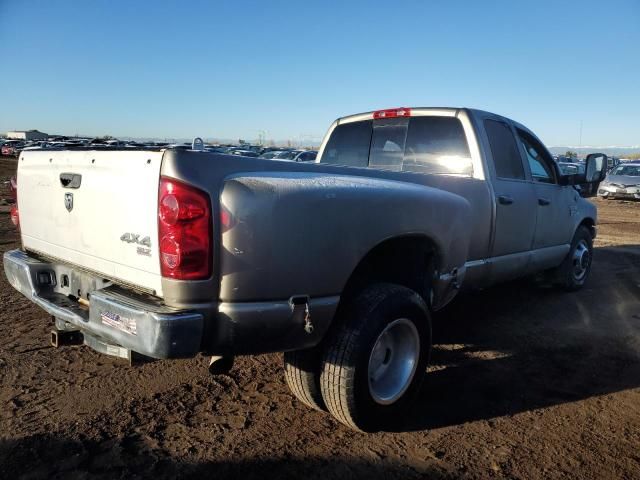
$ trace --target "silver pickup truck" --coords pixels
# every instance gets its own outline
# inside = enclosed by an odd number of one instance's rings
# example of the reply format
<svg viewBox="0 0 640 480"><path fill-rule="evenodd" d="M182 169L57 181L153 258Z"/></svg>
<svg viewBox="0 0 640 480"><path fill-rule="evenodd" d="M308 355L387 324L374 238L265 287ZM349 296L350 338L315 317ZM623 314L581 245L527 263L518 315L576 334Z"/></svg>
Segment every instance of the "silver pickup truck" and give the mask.
<svg viewBox="0 0 640 480"><path fill-rule="evenodd" d="M596 207L580 196L594 195L608 165L604 154L589 155L584 173L564 176L545 147L528 128L506 118L478 110L450 108L398 108L342 117L331 125L314 164L249 158L190 150L109 149L45 150L22 152L18 165L18 201L22 248L4 254L4 270L11 284L50 315L55 324L51 339L55 346L82 342L103 353L123 357L179 358L205 354L224 361L236 355L285 352L285 377L294 394L305 404L330 413L348 426L369 432L399 420L418 390L425 373L431 345L431 315L466 288L481 288L524 276L543 275L548 281L568 291L579 289L589 276L596 225Z"/></svg>

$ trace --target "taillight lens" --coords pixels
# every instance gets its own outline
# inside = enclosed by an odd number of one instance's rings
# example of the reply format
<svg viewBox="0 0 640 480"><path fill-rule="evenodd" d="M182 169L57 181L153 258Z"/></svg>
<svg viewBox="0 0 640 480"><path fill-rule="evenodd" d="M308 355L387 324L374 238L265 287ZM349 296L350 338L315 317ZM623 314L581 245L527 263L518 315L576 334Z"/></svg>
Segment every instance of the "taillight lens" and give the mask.
<svg viewBox="0 0 640 480"><path fill-rule="evenodd" d="M161 177L160 182L158 212L160 262L162 276L183 280L197 280L210 278L212 270L212 244L211 209L209 196L203 191L174 179L166 177Z"/></svg>
<svg viewBox="0 0 640 480"><path fill-rule="evenodd" d="M411 117L411 108L406 108L400 107L402 108L397 108L374 111L373 116L374 119L392 118L405 117Z"/></svg>
<svg viewBox="0 0 640 480"><path fill-rule="evenodd" d="M20 229L19 220L19 212L17 202L17 193L18 195L17 186L17 176L14 175L10 180L10 186L11 196L14 203L10 210L10 218L12 222L17 228L18 230Z"/></svg>
<svg viewBox="0 0 640 480"><path fill-rule="evenodd" d="M18 207L14 204L11 208L10 213L10 217L13 224L19 229L19 214Z"/></svg>

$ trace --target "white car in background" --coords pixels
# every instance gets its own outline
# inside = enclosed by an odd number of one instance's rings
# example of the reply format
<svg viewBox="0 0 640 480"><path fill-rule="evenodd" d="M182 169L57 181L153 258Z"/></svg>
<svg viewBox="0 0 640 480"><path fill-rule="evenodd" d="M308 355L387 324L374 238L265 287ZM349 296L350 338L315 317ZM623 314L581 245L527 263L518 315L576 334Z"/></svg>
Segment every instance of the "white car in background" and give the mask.
<svg viewBox="0 0 640 480"><path fill-rule="evenodd" d="M607 176L603 182L599 185L598 192L598 197L605 198L623 198L640 199L640 162L637 161L629 163L622 163L616 166Z"/></svg>

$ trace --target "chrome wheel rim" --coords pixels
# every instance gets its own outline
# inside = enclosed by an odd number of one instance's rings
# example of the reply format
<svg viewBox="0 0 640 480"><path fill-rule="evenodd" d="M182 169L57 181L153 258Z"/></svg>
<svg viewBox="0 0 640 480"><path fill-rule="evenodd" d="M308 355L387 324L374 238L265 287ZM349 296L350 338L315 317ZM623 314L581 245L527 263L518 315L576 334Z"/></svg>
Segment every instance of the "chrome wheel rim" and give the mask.
<svg viewBox="0 0 640 480"><path fill-rule="evenodd" d="M588 246L585 240L579 240L581 241L577 244L573 254L573 276L576 281L583 281L587 274L589 267L591 259L591 254L589 250Z"/></svg>
<svg viewBox="0 0 640 480"><path fill-rule="evenodd" d="M370 394L376 403L384 405L392 404L403 395L411 383L415 374L420 354L420 337L416 326L408 319L402 318L394 321L387 325L379 335L371 351L368 364L368 382Z"/></svg>

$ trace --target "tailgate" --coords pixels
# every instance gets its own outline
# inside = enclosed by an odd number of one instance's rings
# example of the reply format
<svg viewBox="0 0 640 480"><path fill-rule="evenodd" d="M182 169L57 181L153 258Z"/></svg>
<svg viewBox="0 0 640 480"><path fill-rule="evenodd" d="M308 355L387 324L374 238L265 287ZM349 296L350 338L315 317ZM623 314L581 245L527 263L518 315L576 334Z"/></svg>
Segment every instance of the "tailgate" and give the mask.
<svg viewBox="0 0 640 480"><path fill-rule="evenodd" d="M158 189L162 152L150 151L27 151L22 154L18 167L18 202L23 248L96 272L108 279L131 285L162 296L161 278L157 244L158 233L157 216Z"/></svg>

